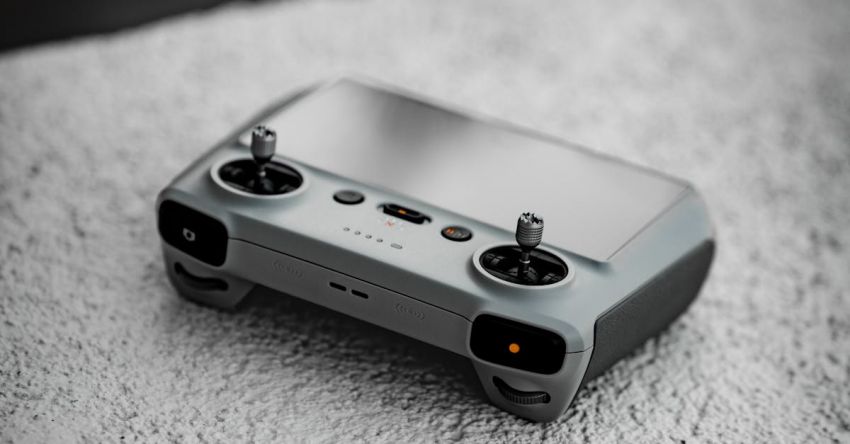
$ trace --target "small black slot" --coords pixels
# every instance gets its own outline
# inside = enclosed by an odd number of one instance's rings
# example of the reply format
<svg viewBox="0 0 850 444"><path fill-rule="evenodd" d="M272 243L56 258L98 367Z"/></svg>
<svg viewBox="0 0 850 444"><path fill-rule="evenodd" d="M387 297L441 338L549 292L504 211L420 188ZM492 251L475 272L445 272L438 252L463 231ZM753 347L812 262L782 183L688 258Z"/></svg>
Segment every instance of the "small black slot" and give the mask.
<svg viewBox="0 0 850 444"><path fill-rule="evenodd" d="M333 288L342 291L346 291L347 289L346 287L340 284L338 284L334 282L329 282L329 285Z"/></svg>
<svg viewBox="0 0 850 444"><path fill-rule="evenodd" d="M388 203L381 206L383 213L417 224L422 224L431 221L431 218L415 210L390 203Z"/></svg>
<svg viewBox="0 0 850 444"><path fill-rule="evenodd" d="M353 295L366 299L368 299L369 295L365 293L357 290L352 289L351 291Z"/></svg>

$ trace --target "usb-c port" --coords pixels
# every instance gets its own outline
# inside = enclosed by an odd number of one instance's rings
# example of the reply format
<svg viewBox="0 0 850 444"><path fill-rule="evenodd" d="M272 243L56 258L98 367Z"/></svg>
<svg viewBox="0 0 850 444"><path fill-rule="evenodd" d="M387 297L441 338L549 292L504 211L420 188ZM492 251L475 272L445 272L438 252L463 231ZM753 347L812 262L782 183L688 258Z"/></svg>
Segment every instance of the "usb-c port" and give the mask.
<svg viewBox="0 0 850 444"><path fill-rule="evenodd" d="M417 224L422 224L431 221L431 218L415 210L390 203L388 203L381 206L383 213Z"/></svg>
<svg viewBox="0 0 850 444"><path fill-rule="evenodd" d="M357 290L352 289L351 292L353 295L366 299L368 299L369 295L365 293Z"/></svg>

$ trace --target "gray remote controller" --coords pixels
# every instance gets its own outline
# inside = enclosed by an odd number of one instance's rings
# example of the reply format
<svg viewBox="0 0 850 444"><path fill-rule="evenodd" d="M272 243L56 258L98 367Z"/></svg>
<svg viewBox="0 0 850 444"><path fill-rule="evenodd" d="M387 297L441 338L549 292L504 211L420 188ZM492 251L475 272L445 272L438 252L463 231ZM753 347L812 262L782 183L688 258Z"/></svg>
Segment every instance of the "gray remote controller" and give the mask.
<svg viewBox="0 0 850 444"><path fill-rule="evenodd" d="M704 203L690 183L499 121L477 116L368 80L341 79L299 90L251 120L184 170L158 195L158 222L167 273L179 293L190 300L223 308L233 307L257 285L287 293L470 358L491 403L533 421L553 421L568 408L579 388L675 320L695 298L708 272L714 250L714 232Z"/></svg>

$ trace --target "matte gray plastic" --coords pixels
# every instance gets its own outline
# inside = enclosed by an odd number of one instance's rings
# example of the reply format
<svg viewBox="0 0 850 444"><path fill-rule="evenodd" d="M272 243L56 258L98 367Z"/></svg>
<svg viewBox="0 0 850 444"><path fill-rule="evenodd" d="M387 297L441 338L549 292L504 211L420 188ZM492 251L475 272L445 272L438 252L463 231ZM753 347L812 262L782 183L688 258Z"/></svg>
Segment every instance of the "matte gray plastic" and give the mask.
<svg viewBox="0 0 850 444"><path fill-rule="evenodd" d="M621 358L629 354L648 339L663 330L687 308L696 296L706 276L714 255L714 241L706 241L648 283L634 292L599 318L596 323L594 339L594 350L582 384L587 382L600 375Z"/></svg>

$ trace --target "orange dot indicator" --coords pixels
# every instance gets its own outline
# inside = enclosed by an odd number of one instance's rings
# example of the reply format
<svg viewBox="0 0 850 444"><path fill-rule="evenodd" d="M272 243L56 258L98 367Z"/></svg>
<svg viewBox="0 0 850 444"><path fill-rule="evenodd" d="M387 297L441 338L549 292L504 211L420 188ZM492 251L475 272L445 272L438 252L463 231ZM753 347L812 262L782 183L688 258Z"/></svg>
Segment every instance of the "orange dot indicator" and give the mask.
<svg viewBox="0 0 850 444"><path fill-rule="evenodd" d="M508 349L511 353L515 354L519 352L520 351L520 347L519 344L515 343L511 343L510 345L509 343Z"/></svg>

